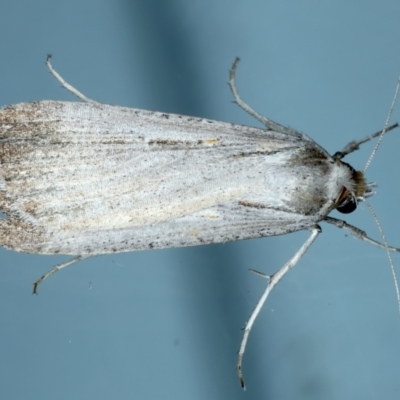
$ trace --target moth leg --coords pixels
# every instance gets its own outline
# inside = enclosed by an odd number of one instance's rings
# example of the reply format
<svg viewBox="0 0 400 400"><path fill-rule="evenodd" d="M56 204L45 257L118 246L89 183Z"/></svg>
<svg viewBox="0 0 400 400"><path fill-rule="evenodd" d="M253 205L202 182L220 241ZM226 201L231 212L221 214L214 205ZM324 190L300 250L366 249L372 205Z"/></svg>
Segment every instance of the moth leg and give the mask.
<svg viewBox="0 0 400 400"><path fill-rule="evenodd" d="M376 246L385 249L387 248L384 244L372 239L367 236L366 232L342 220L326 216L324 219L324 221L333 225L339 228L342 228L346 230L353 236L361 240L363 240ZM388 250L396 252L400 252L400 248L389 246L387 246Z"/></svg>
<svg viewBox="0 0 400 400"><path fill-rule="evenodd" d="M249 269L249 271L257 275L267 279L270 279L270 276L264 273L253 269Z"/></svg>
<svg viewBox="0 0 400 400"><path fill-rule="evenodd" d="M242 364L248 338L253 325L265 302L268 296L272 290L289 270L295 266L296 264L312 244L322 230L318 225L313 227L308 229L311 230L311 235L296 253L284 266L271 276L267 276L263 274L257 273L268 279L268 284L251 315L244 328L244 332L239 351L238 356L237 368L239 380L243 389L245 386L242 370Z"/></svg>
<svg viewBox="0 0 400 400"><path fill-rule="evenodd" d="M50 71L53 76L60 82L63 87L82 100L82 101L94 104L100 104L100 103L87 97L63 79L61 75L52 67L50 60L52 56L49 54L47 57L46 64Z"/></svg>
<svg viewBox="0 0 400 400"><path fill-rule="evenodd" d="M37 289L40 283L56 272L64 268L82 260L91 257L90 255L80 255L66 262L57 265L39 278L33 285L33 294L38 294Z"/></svg>
<svg viewBox="0 0 400 400"><path fill-rule="evenodd" d="M384 132L388 132L399 126L399 125L400 124L396 123L385 129L375 133L367 136L359 140L352 141L345 146L341 151L336 152L333 156L334 159L341 159L345 157L347 155L357 150L358 150L360 145L365 143L379 136Z"/></svg>
<svg viewBox="0 0 400 400"><path fill-rule="evenodd" d="M235 77L237 66L240 60L241 59L237 57L234 62L230 71L229 85L233 95L236 103L246 112L258 120L270 130L274 130L280 132L291 134L297 137L302 137L302 135L296 131L290 128L286 127L267 118L263 116L256 111L246 103L242 100L238 92L235 81Z"/></svg>

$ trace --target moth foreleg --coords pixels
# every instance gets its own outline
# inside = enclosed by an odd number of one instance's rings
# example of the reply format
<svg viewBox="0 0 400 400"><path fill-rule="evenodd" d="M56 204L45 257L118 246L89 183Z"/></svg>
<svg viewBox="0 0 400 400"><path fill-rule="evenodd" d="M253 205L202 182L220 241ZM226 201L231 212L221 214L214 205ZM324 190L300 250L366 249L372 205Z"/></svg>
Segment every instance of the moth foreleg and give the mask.
<svg viewBox="0 0 400 400"><path fill-rule="evenodd" d="M345 221L327 216L324 219L324 221L331 224L335 226L346 230L353 236L359 239L370 243L378 247L385 249L386 245L368 237L366 232L350 224ZM395 247L391 246L386 246L391 251L400 252L400 248Z"/></svg>
<svg viewBox="0 0 400 400"><path fill-rule="evenodd" d="M341 159L345 157L347 155L359 149L359 146L377 137L383 133L389 132L399 126L399 125L400 124L396 123L383 130L377 132L373 134L367 136L359 140L356 140L352 141L345 146L341 151L336 152L333 156L334 159Z"/></svg>

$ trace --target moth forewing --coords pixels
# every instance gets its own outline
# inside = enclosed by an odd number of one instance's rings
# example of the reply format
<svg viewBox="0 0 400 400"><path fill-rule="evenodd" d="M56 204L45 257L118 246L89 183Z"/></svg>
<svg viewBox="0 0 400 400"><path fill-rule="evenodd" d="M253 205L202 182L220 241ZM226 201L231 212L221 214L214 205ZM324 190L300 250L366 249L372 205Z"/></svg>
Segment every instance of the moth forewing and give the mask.
<svg viewBox="0 0 400 400"><path fill-rule="evenodd" d="M24 103L4 108L0 113L0 148L1 174L5 189L0 192L0 209L9 217L1 222L0 241L4 246L19 251L46 254L95 254L212 243L281 234L306 228L321 220L333 207L339 192L349 179L349 173L340 161L336 162L313 142L298 136L220 122L99 104L44 101L36 103Z"/></svg>

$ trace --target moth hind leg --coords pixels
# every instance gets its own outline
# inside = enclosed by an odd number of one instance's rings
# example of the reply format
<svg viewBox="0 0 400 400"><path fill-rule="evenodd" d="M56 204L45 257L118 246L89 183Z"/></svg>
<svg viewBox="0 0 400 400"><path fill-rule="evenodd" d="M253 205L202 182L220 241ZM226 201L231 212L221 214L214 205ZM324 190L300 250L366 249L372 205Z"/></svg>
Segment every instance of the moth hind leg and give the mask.
<svg viewBox="0 0 400 400"><path fill-rule="evenodd" d="M241 59L237 57L234 62L230 71L229 78L229 85L235 100L239 107L262 123L269 130L273 130L279 132L289 134L298 137L302 137L302 134L288 127L286 127L267 118L261 115L245 102L241 98L238 92L235 81L235 77L237 66L240 60Z"/></svg>
<svg viewBox="0 0 400 400"><path fill-rule="evenodd" d="M50 61L51 57L52 57L51 54L47 54L46 64L50 71L53 76L60 82L63 87L82 100L82 101L94 104L100 104L100 103L94 100L87 97L73 86L71 85L66 81L64 79L53 67Z"/></svg>
<svg viewBox="0 0 400 400"><path fill-rule="evenodd" d="M238 354L237 368L238 378L243 389L245 389L245 384L243 376L242 363L249 335L255 321L269 295L273 289L290 269L293 268L305 253L315 240L322 229L317 224L313 227L310 227L311 234L309 237L295 254L287 263L271 276L265 275L257 271L252 271L268 279L268 284L251 315L249 319L245 324L243 336Z"/></svg>
<svg viewBox="0 0 400 400"><path fill-rule="evenodd" d="M50 270L41 276L38 280L34 282L33 287L33 294L38 294L37 290L40 283L42 282L50 276L62 269L67 267L80 261L86 258L88 258L92 256L90 255L80 255L60 264L58 264Z"/></svg>

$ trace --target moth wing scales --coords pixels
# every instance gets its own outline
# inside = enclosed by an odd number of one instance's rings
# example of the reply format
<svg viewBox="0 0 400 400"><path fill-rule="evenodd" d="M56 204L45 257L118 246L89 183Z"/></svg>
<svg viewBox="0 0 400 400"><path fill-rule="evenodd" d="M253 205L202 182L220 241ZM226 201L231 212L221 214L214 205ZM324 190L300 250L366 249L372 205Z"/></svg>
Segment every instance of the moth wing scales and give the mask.
<svg viewBox="0 0 400 400"><path fill-rule="evenodd" d="M220 122L98 104L74 103L46 101L9 106L0 112L0 146L1 175L6 181L6 190L0 194L0 207L19 228L22 222L29 225L30 239L19 229L20 241L14 236L12 245L4 237L14 233L9 225L3 225L1 243L21 251L46 253L84 254L135 250L152 246L161 247L198 244L200 239L183 241L185 217L198 218L203 242L207 243L267 235L280 230L270 212L263 211L262 226L258 232L250 215L262 214L248 206L244 215L232 211L239 208L236 199L248 200L247 196L261 193L265 172L281 157L287 157L303 145L302 139L290 135ZM204 210L217 214L218 208L222 203L237 219L238 224L247 227L242 235L234 234L238 227L224 213L224 218L214 219L202 216ZM155 236L171 234L172 226L178 233L175 239L154 241ZM212 238L217 224L224 233ZM292 227L305 227L304 223L293 223ZM221 220L230 221L231 227L221 224Z"/></svg>

